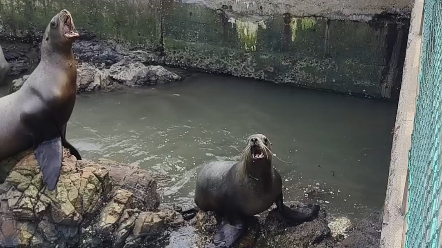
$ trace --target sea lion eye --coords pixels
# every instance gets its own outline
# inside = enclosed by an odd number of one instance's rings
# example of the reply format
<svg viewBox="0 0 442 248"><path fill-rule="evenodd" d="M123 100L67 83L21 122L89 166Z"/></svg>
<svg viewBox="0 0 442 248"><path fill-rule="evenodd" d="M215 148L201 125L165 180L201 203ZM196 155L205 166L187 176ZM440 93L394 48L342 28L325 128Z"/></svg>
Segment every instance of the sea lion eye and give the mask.
<svg viewBox="0 0 442 248"><path fill-rule="evenodd" d="M264 138L264 143L268 143L268 139L266 138Z"/></svg>
<svg viewBox="0 0 442 248"><path fill-rule="evenodd" d="M50 22L51 27L54 28L55 28L57 23L55 22L57 21L53 20Z"/></svg>

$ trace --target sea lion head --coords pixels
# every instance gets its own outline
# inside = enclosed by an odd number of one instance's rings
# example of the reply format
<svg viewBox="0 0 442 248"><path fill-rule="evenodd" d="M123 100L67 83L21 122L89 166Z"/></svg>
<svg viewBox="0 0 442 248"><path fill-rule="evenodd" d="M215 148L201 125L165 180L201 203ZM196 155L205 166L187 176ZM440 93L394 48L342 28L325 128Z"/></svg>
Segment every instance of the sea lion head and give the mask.
<svg viewBox="0 0 442 248"><path fill-rule="evenodd" d="M246 157L246 161L255 162L270 162L272 159L272 145L270 141L265 135L261 134L254 134L250 136L249 136L247 140L248 145L247 146L245 152L244 150Z"/></svg>
<svg viewBox="0 0 442 248"><path fill-rule="evenodd" d="M72 44L79 36L74 24L73 19L69 11L65 9L61 11L53 17L47 27L43 39L44 37L42 48L54 48L50 50L53 50L72 50Z"/></svg>

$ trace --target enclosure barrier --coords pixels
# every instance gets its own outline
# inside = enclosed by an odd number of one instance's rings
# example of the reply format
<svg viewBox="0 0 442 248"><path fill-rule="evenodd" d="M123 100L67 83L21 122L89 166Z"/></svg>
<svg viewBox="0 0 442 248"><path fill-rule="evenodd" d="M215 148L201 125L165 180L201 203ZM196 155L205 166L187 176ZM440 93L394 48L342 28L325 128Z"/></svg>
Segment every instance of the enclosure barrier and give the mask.
<svg viewBox="0 0 442 248"><path fill-rule="evenodd" d="M441 246L440 231L442 218L440 209L441 191L441 131L442 83L442 0L424 0L424 15L422 29L422 38L421 66L418 80L419 86L413 130L408 164L409 176L408 202L406 239L405 248L423 247L436 248Z"/></svg>
<svg viewBox="0 0 442 248"><path fill-rule="evenodd" d="M442 138L441 128L442 98L442 0L416 0L413 9L406 60L404 68L403 83L394 133L389 180L383 218L384 224L381 237L381 247L390 248L402 247L409 248L419 248L424 247L433 248L442 247L441 228L442 219L441 202L441 147L440 142Z"/></svg>

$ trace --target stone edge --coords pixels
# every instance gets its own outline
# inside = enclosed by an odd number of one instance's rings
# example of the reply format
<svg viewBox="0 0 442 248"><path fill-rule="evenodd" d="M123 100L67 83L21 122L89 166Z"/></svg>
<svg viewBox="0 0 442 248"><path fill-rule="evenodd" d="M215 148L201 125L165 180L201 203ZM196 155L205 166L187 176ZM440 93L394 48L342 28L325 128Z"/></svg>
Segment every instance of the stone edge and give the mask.
<svg viewBox="0 0 442 248"><path fill-rule="evenodd" d="M386 196L384 204L383 223L380 245L381 248L399 248L404 247L405 243L407 202L408 182L408 156L411 144L411 136L414 125L414 119L416 111L416 103L418 91L418 77L420 69L420 64L422 37L423 10L424 0L415 0L411 16L410 27L408 38L408 45L406 53L402 83L395 124L393 142L391 152L391 158Z"/></svg>

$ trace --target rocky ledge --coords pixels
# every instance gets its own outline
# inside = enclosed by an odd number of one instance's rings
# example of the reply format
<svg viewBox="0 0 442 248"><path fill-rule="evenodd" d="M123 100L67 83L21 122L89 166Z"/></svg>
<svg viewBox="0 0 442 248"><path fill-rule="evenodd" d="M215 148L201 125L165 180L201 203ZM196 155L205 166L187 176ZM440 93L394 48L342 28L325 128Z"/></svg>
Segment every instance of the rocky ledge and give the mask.
<svg viewBox="0 0 442 248"><path fill-rule="evenodd" d="M85 92L100 91L111 91L119 89L123 87L133 87L162 84L180 81L188 74L182 70L170 70L158 65L149 65L152 64L162 64L157 54L140 50L130 51L117 44L110 42L100 41L96 39L80 40L74 43L73 48L74 54L78 62L77 69L77 79L78 93ZM30 74L38 63L40 56L40 50L38 46L34 44L20 43L5 43L5 57L11 68L8 73L9 76L16 76L24 74ZM9 92L11 93L17 91L29 77L26 75L21 78L14 80Z"/></svg>
<svg viewBox="0 0 442 248"><path fill-rule="evenodd" d="M84 160L78 161L65 150L61 175L56 189L50 192L42 185L42 177L33 153L27 151L15 157L0 162L0 168L12 168L0 188L0 247L113 247L118 248L145 247L206 247L210 243L217 226L216 219L213 213L198 212L191 206L187 208L161 204L156 185L165 179L139 168L137 165L125 165L103 159L96 162ZM262 247L375 247L379 239L379 215L370 218L352 229L347 239L341 242L331 233L325 211L321 210L319 216L315 220L298 225L288 222L274 209L249 219L247 233L241 240L238 247L254 247L258 245ZM301 203L292 203L291 208L301 209L307 207Z"/></svg>
<svg viewBox="0 0 442 248"><path fill-rule="evenodd" d="M168 228L183 224L183 219L180 214L175 211L167 209L159 209L159 199L156 182L149 173L134 166L125 166L109 161L104 160L98 163L87 161L77 161L65 151L61 175L56 190L50 192L43 187L42 180L34 155L29 152L14 167L0 188L0 247L138 247L143 244L147 244L161 238Z"/></svg>
<svg viewBox="0 0 442 248"><path fill-rule="evenodd" d="M168 70L161 66L157 66L151 65L147 66L140 62L131 60L130 58L124 58L107 69L105 66L99 66L86 62L78 64L77 69L77 92L79 93L83 92L104 91L111 91L125 87L132 87L153 85L162 84L180 81L183 77L173 72ZM11 93L17 91L24 84L28 77L28 75L26 75L21 78L14 80L9 92Z"/></svg>

